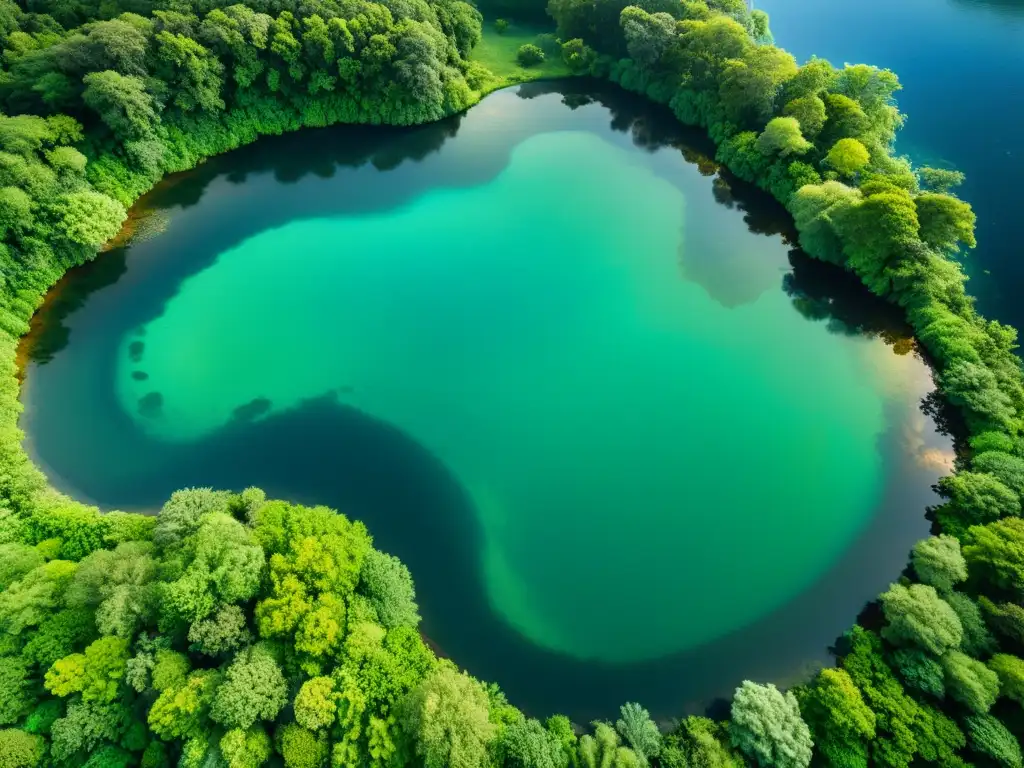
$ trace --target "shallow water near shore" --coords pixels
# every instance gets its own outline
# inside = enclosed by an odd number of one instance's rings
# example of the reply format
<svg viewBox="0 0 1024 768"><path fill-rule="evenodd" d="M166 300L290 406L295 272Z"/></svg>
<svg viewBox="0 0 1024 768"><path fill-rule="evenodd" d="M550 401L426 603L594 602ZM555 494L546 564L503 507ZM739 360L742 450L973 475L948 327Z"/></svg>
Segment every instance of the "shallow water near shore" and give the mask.
<svg viewBox="0 0 1024 768"><path fill-rule="evenodd" d="M910 544L928 532L923 512L950 448L920 407L931 380L891 309L873 302L849 277L790 250L781 210L706 161L707 140L678 128L668 115L604 85L577 83L527 86L494 94L461 118L411 130L341 127L260 142L172 180L141 201L137 212L152 234L104 255L57 286L29 339L24 398L29 449L58 487L106 507L153 508L178 486L263 487L274 496L330 505L367 522L378 546L399 556L413 571L429 639L474 674L499 683L515 703L538 715L561 710L582 721L635 699L662 715L700 708L747 677L781 681L826 658L826 647L903 567Z"/></svg>

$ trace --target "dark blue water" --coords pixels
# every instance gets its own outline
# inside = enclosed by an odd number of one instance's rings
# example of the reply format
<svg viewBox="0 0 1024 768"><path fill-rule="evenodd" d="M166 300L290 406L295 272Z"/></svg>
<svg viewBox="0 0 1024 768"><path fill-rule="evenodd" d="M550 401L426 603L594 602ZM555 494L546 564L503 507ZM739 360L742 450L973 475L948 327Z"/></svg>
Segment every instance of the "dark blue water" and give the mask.
<svg viewBox="0 0 1024 768"><path fill-rule="evenodd" d="M959 194L972 203L978 216L978 247L964 259L971 281L969 288L984 315L1024 328L1024 305L1017 298L1024 281L1024 261L1020 257L1021 180L1024 172L1024 0L861 0L845 3L798 0L755 0L755 6L769 13L776 42L802 61L815 54L835 63L867 63L891 69L899 75L904 88L898 95L901 110L909 116L898 142L898 151L910 155L916 163L953 167L968 174Z"/></svg>

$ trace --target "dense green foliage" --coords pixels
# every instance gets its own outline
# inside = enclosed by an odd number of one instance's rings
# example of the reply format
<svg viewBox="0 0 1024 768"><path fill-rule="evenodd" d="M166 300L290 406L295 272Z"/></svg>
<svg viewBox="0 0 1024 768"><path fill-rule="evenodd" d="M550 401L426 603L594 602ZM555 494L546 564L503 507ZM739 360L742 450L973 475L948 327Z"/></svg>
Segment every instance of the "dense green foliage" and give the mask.
<svg viewBox="0 0 1024 768"><path fill-rule="evenodd" d="M963 179L955 170L915 168L891 152L902 119L892 97L900 86L894 73L858 64L838 69L818 58L801 65L773 43L766 16L738 0L644 0L639 7L609 0L550 0L564 62L573 71L607 77L670 107L681 121L705 127L718 145L718 160L788 205L808 254L854 272L871 291L904 307L946 396L963 414L967 436L958 472L939 483L944 502L933 514L940 534L915 546L909 575L882 594L877 628L854 627L841 644L840 665L787 692L746 681L738 688L727 724L691 716L663 733L640 704L624 704L616 722L596 722L581 735L566 718L527 719L500 694L433 656L416 630L419 619L410 573L398 560L375 550L365 527L329 510L268 501L255 488L236 495L197 488L174 494L156 518L98 512L52 493L21 450L13 347L47 286L116 233L130 203L161 176L266 134L333 122L410 123L435 119L472 105L492 76L465 58L480 38L480 14L459 0L310 0L232 5L134 0L132 4L0 1L0 357L8 367L0 388L0 768L170 766L213 768L391 766L582 768L786 766L1022 765L1024 657L1024 442L1021 438L1024 392L1014 330L976 315L956 256L974 244L974 213L951 192Z"/></svg>
<svg viewBox="0 0 1024 768"><path fill-rule="evenodd" d="M542 49L536 45L532 44L524 44L517 50L517 60L519 64L525 67L533 66L544 61L545 55Z"/></svg>
<svg viewBox="0 0 1024 768"><path fill-rule="evenodd" d="M287 766L445 766L471 768L488 765L565 767L577 758L576 737L565 718L554 718L545 726L520 714L498 693L434 657L415 629L419 621L408 571L393 558L376 551L365 528L326 508L310 508L270 501L253 489L237 495L196 489L175 493L155 519L136 518L117 535L105 517L81 509L49 512L49 517L5 516L3 554L5 590L0 596L0 720L0 766L259 766L275 755ZM615 744L616 752L638 765L658 752L662 737L643 709L634 704L625 706L617 729L632 749Z"/></svg>

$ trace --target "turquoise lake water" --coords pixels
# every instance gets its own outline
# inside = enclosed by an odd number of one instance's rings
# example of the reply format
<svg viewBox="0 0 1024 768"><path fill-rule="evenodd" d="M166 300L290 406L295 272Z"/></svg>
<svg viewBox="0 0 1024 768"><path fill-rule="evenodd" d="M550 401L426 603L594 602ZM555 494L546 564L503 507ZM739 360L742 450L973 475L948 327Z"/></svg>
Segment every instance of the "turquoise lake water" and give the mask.
<svg viewBox="0 0 1024 768"><path fill-rule="evenodd" d="M168 182L140 205L140 229L153 231L66 278L37 324L25 389L28 446L58 486L106 506L145 508L183 485L264 485L271 494L329 504L366 521L378 544L411 565L431 642L531 710L582 715L628 697L670 712L725 692L744 677L779 679L800 673L903 566L909 545L927 532L922 510L950 454L919 402L932 389L926 368L900 339L905 329L851 282L790 250L779 210L700 159L700 139L680 132L663 113L604 88L577 85L526 87L493 95L461 119L410 131L327 130L266 142Z"/></svg>

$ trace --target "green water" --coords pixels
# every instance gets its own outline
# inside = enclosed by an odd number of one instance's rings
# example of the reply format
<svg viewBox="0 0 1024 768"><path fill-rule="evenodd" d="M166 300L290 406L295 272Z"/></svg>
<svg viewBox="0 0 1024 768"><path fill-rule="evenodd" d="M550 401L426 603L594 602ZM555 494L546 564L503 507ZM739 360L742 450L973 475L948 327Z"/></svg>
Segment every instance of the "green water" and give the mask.
<svg viewBox="0 0 1024 768"><path fill-rule="evenodd" d="M771 289L731 307L686 277L688 231L705 225L690 217L682 189L658 175L643 155L588 131L544 131L517 143L504 170L481 185L427 191L398 208L294 221L247 238L187 279L158 316L122 339L115 385L122 407L152 439L179 444L197 440L240 418L265 419L325 393L399 428L442 460L472 497L482 530L481 577L493 608L530 641L580 658L620 662L651 659L696 646L757 620L813 584L865 528L878 502L884 481L878 444L886 426L887 383L869 368L880 344L838 337L798 314L784 292ZM755 238L738 241L723 232L724 240L751 249Z"/></svg>

